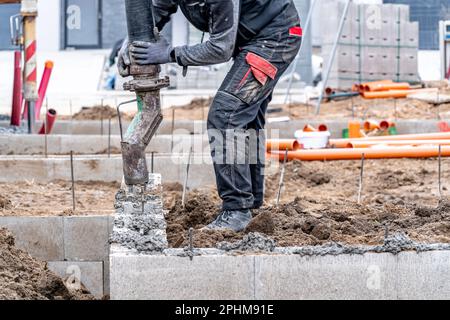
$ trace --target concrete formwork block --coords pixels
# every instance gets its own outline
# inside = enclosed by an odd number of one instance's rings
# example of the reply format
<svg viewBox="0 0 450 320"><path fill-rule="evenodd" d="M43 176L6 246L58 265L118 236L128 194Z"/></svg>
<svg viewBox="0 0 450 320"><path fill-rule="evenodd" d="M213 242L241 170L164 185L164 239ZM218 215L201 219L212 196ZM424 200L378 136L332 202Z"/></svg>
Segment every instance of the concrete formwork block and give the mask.
<svg viewBox="0 0 450 320"><path fill-rule="evenodd" d="M68 261L50 261L48 264L48 268L55 273L64 279L65 282L68 287L73 287L76 289L80 288L80 284L86 287L95 298L100 299L104 296L103 273L103 262L90 262Z"/></svg>
<svg viewBox="0 0 450 320"><path fill-rule="evenodd" d="M450 299L450 251L433 251L420 253L410 252L401 253L398 257L398 271L397 275L398 299L429 300L446 300Z"/></svg>
<svg viewBox="0 0 450 320"><path fill-rule="evenodd" d="M46 261L53 260L64 260L64 238L63 217L0 217L0 227L4 227L10 230L15 236L17 247L26 251L35 258Z"/></svg>
<svg viewBox="0 0 450 320"><path fill-rule="evenodd" d="M395 278L396 258L391 254L365 254L364 256L358 255L349 255L314 257L302 257L293 255L279 256L256 256L256 270L256 298L265 300L278 299L301 299L395 299Z"/></svg>
<svg viewBox="0 0 450 320"><path fill-rule="evenodd" d="M161 256L140 255L121 253L112 253L110 258L111 300L178 300L243 300L254 299L254 256L206 256L194 257L192 261L188 258Z"/></svg>
<svg viewBox="0 0 450 320"><path fill-rule="evenodd" d="M107 261L109 253L109 222L110 220L108 216L90 216L88 217L66 217L64 221L64 234L65 260L74 261Z"/></svg>

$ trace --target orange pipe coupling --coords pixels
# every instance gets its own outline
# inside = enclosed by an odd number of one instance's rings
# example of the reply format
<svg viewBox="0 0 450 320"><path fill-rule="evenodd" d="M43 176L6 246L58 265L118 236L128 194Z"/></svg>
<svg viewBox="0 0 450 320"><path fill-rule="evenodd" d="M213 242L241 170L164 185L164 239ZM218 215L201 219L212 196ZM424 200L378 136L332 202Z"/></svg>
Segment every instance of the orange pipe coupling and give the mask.
<svg viewBox="0 0 450 320"><path fill-rule="evenodd" d="M266 148L267 152L274 151L283 151L287 150L292 151L300 149L301 147L300 143L297 140L293 139L284 139L278 140L272 139L268 139L266 142Z"/></svg>
<svg viewBox="0 0 450 320"><path fill-rule="evenodd" d="M439 154L439 147L422 146L420 147L396 147L374 148L342 149L330 149L306 150L288 151L288 160L313 161L356 160L361 159L364 153L365 159L378 159L411 158L428 158L437 157ZM441 146L441 155L444 157L450 157L450 146ZM275 159L284 160L284 153L280 152L272 153L269 155Z"/></svg>
<svg viewBox="0 0 450 320"><path fill-rule="evenodd" d="M395 127L395 123L387 120L384 120L380 122L380 129L383 130L387 130L391 127Z"/></svg>
<svg viewBox="0 0 450 320"><path fill-rule="evenodd" d="M352 138L359 138L362 136L361 131L361 125L359 121L349 121L348 127L349 129L349 137Z"/></svg>
<svg viewBox="0 0 450 320"><path fill-rule="evenodd" d="M378 122L373 120L368 120L370 121L365 121L363 126L365 131L367 132L375 130L379 130L381 126L380 125Z"/></svg>
<svg viewBox="0 0 450 320"><path fill-rule="evenodd" d="M304 132L317 132L318 130L314 127L311 125L307 124L303 129Z"/></svg>

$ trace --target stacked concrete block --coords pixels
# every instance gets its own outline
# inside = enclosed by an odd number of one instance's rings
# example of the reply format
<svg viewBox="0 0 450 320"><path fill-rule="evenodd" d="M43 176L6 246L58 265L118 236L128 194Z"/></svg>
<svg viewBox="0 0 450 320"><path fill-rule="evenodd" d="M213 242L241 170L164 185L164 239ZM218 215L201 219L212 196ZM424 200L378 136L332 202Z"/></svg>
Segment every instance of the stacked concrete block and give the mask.
<svg viewBox="0 0 450 320"><path fill-rule="evenodd" d="M350 7L344 27L338 43L338 47L332 67L328 86L346 89L356 83L386 79L397 81L415 82L419 80L418 73L418 45L419 31L418 24L409 20L410 11L409 6L388 4L358 4L352 3ZM325 12L334 12L332 16L327 16L323 23L323 41L322 52L326 66L329 60L336 37L341 16L344 10L345 3L338 1L324 1L322 9Z"/></svg>

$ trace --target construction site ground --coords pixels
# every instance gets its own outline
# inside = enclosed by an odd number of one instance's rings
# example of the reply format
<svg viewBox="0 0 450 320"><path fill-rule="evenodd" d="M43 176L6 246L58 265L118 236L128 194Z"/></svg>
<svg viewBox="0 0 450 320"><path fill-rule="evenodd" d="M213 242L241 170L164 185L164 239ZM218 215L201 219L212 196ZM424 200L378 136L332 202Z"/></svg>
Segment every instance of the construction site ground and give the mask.
<svg viewBox="0 0 450 320"><path fill-rule="evenodd" d="M450 173L445 167L450 164L447 159L443 159L443 198L440 202L438 183L438 161L434 159L422 160L366 160L361 204L357 204L360 168L360 161L324 162L293 162L287 164L284 187L279 208L274 205L278 189L280 168L270 170L266 177L266 202L263 208L255 211L255 217L245 232L239 233L228 231L205 231L199 230L213 220L220 208L220 200L213 186L188 192L185 210L181 204L182 186L178 183L164 184L164 198L167 214L169 246L176 248L186 246L189 228L194 228L194 245L201 248L215 247L220 242L241 240L248 232L260 232L276 240L279 246L318 245L333 241L348 244L382 244L386 233L403 232L414 240L425 243L450 242L450 205L445 201ZM76 212L72 210L71 183L59 181L47 185L28 182L16 184L0 184L0 216L92 215L108 215L114 213L114 197L120 185L115 183L76 183Z"/></svg>
<svg viewBox="0 0 450 320"><path fill-rule="evenodd" d="M319 116L315 114L316 103L313 99L309 104L301 103L293 103L282 105L271 104L270 108L276 111L269 113L268 117L283 117L287 116L294 120L320 119L329 120L347 118L370 119L368 118L381 119L420 119L425 120L450 118L450 103L445 103L435 104L415 99L382 99L368 100L358 96L351 98L346 98L342 100L330 101L326 101L322 103ZM163 110L164 119L171 120L174 116L176 120L207 120L209 109L213 99L199 98L186 105L169 108ZM68 116L59 116L59 120L104 120L117 118L117 112L115 108L107 105L101 106L85 107L72 117ZM436 99L443 95L447 96L450 91L446 88L436 93ZM122 117L124 121L128 121L132 119L133 113L122 113ZM431 97L435 93L430 93Z"/></svg>
<svg viewBox="0 0 450 320"><path fill-rule="evenodd" d="M321 105L321 111L319 115L315 115L316 104L312 103L310 104L296 103L284 105L273 105L269 106L277 112L269 113L268 117L289 117L293 120L321 119L326 120L332 120L346 118L371 119L421 119L425 120L432 119L444 119L450 117L450 103L437 105L422 101L413 99L399 99L367 100L360 97L353 98L337 101L326 102ZM198 99L187 105L164 110L163 114L166 120L171 120L175 115L175 119L194 120L206 120L208 115L209 107L211 103L212 99Z"/></svg>

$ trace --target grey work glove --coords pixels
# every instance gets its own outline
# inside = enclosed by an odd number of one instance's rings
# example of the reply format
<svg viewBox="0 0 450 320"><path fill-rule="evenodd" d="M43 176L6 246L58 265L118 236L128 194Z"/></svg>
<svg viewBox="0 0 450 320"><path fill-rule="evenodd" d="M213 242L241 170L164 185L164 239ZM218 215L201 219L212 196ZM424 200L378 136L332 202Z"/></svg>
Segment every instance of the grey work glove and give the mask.
<svg viewBox="0 0 450 320"><path fill-rule="evenodd" d="M122 77L126 77L130 76L130 72L129 67L131 64L130 56L129 51L129 43L128 38L126 38L123 43L118 55L118 69L119 73Z"/></svg>
<svg viewBox="0 0 450 320"><path fill-rule="evenodd" d="M133 42L130 48L130 53L133 59L137 64L142 65L149 65L166 64L172 62L174 62L174 58L172 54L172 47L167 40L162 36L156 43L137 41Z"/></svg>

